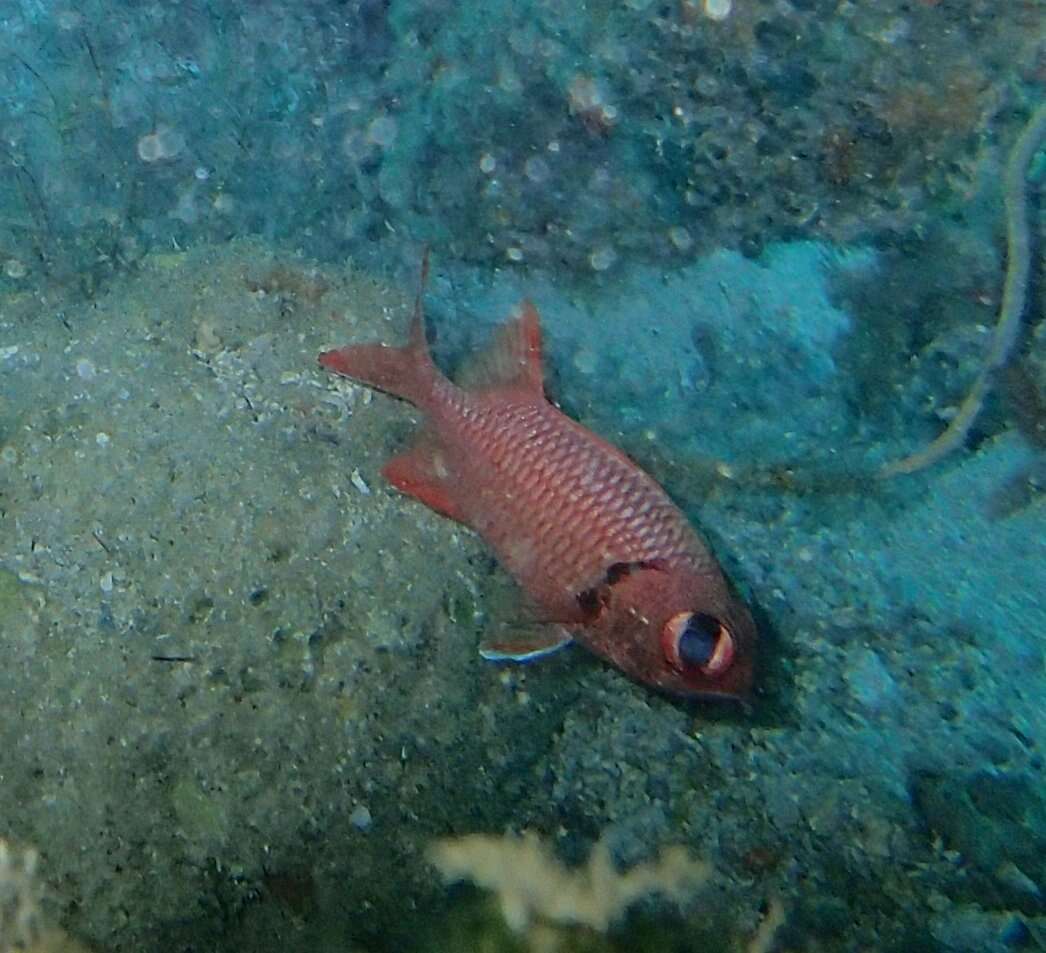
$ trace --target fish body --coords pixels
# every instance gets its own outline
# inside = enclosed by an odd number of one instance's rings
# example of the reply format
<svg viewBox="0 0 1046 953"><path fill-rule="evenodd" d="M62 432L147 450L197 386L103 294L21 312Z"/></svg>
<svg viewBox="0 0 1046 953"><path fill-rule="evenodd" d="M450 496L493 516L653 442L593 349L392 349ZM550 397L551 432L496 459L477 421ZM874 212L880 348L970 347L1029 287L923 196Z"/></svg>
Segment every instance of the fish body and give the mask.
<svg viewBox="0 0 1046 953"><path fill-rule="evenodd" d="M465 389L453 383L434 366L426 344L419 298L409 344L398 348L367 344L323 352L318 361L326 369L413 402L427 417L426 426L409 450L389 460L382 471L393 485L439 512L472 528L487 542L530 599L538 636L489 648L483 653L490 658L527 658L569 640L577 641L637 681L675 695L746 698L752 682L756 630L747 608L733 593L709 548L661 487L622 452L557 409L544 396L539 318L532 304L524 303L518 316L503 326L485 357L482 383Z"/></svg>

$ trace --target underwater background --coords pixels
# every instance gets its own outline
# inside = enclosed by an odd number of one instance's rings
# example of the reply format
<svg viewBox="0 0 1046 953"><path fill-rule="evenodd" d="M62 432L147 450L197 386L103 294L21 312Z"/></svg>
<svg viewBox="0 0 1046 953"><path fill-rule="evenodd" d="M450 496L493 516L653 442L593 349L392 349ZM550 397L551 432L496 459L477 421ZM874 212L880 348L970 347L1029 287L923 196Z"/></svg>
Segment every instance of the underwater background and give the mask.
<svg viewBox="0 0 1046 953"><path fill-rule="evenodd" d="M598 0L594 2L402 0L0 0L0 949L127 951L956 951L1046 950L1046 344L1042 284L1046 5L1040 0ZM477 656L484 632L519 615L520 596L476 535L390 489L379 468L417 430L415 409L326 374L315 357L331 345L404 340L426 248L432 265L423 298L436 357L447 370L464 363L526 296L542 314L549 398L646 467L700 528L755 613L761 635L755 693L747 705L681 701L658 695L578 648L526 666L493 665Z"/></svg>

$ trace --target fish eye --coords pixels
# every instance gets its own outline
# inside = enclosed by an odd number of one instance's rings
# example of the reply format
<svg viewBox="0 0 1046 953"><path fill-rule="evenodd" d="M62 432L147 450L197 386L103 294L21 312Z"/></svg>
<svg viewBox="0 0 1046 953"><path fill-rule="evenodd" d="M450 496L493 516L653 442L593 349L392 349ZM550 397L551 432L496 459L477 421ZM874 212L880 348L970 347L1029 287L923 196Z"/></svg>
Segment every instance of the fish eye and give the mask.
<svg viewBox="0 0 1046 953"><path fill-rule="evenodd" d="M678 650L680 660L686 664L701 666L708 664L713 656L721 627L718 621L714 617L701 613L695 613L690 618L679 637Z"/></svg>
<svg viewBox="0 0 1046 953"><path fill-rule="evenodd" d="M666 623L662 632L662 646L667 663L680 672L698 672L705 675L717 676L726 671L732 663L734 655L734 640L729 630L715 616L699 612L678 613Z"/></svg>

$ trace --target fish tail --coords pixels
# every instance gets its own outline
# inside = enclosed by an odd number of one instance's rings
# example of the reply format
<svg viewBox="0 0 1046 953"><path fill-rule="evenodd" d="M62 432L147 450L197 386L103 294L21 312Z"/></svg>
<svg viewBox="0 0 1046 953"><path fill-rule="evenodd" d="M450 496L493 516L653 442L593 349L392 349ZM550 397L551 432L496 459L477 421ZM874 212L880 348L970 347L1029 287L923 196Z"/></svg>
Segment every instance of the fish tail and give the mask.
<svg viewBox="0 0 1046 953"><path fill-rule="evenodd" d="M428 255L426 250L422 266L422 274L408 343L401 347L367 344L350 346L320 353L319 364L330 371L404 399L418 406L424 406L430 398L441 375L432 359L427 345L421 299L428 270Z"/></svg>
<svg viewBox="0 0 1046 953"><path fill-rule="evenodd" d="M416 316L412 325L409 343L401 348L382 345L354 345L321 353L319 357L320 365L333 372L407 400L416 405L424 405L433 391L439 373L430 356L425 338L425 332L420 316Z"/></svg>

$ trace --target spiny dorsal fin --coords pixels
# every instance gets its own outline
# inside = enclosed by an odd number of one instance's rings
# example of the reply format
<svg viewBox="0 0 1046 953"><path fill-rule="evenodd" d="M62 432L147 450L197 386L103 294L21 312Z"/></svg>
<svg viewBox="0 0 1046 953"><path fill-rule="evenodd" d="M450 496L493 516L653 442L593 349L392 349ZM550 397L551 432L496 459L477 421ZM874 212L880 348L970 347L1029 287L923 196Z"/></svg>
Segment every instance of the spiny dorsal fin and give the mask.
<svg viewBox="0 0 1046 953"><path fill-rule="evenodd" d="M528 300L521 303L519 314L497 329L492 340L488 346L466 361L457 379L463 387L479 390L506 388L519 388L537 397L543 397L542 341L539 316L533 304Z"/></svg>

